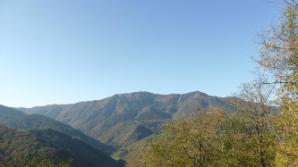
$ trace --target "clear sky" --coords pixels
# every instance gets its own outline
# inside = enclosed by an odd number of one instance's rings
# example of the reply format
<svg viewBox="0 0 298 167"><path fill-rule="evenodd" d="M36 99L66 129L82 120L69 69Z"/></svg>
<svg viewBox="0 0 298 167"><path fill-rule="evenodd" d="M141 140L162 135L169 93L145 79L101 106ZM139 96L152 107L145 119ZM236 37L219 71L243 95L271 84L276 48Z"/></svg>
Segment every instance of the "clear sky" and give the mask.
<svg viewBox="0 0 298 167"><path fill-rule="evenodd" d="M212 95L227 96L236 91L240 84L251 79L255 65L250 57L258 55L258 34L270 26L276 24L279 18L280 6L272 0L0 0L0 104L18 107L22 106L26 107L57 103L71 103L80 101L100 99L118 93L125 93L137 91L147 91L164 94L173 93L183 93L198 90Z"/></svg>

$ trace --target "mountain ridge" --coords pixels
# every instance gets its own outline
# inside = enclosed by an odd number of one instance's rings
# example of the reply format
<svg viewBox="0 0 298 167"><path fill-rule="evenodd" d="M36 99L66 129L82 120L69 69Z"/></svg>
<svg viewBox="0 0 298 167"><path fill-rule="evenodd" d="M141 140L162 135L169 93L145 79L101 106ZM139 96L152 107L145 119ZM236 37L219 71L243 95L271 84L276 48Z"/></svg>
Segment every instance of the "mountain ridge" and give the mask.
<svg viewBox="0 0 298 167"><path fill-rule="evenodd" d="M197 90L193 91L184 93L155 93L148 91L138 91L127 93L116 93L112 95L97 99L83 100L75 102L63 103L53 103L41 105L39 105L27 107L19 106L21 107L6 106L8 107L15 108L21 110L31 109L33 108L46 107L59 106L63 106L72 105L80 103L96 101L105 100L103 99L110 98L116 96L120 96L132 94L137 94L142 93L156 95L164 96L171 95L183 95L187 94L198 93L209 96L213 97L222 98L228 98L231 96L225 96L225 97L213 95L210 95L206 93ZM1 105L5 106L7 105L0 104Z"/></svg>
<svg viewBox="0 0 298 167"><path fill-rule="evenodd" d="M68 161L70 160L72 167L88 166L92 167L107 166L120 167L124 166L123 161L117 161L113 159L106 154L100 151L78 139L69 136L51 129L35 129L25 130L13 129L1 126L0 127L0 166L4 165L20 167L25 166L35 166L34 159L42 158L40 160ZM26 163L33 161L33 164L30 165Z"/></svg>
<svg viewBox="0 0 298 167"><path fill-rule="evenodd" d="M136 138L130 136L138 136L137 139L140 140L151 133L137 134L141 131L135 129L143 129L148 132L158 133L160 127L164 122L189 115L198 108L204 109L212 106L225 108L228 112L232 110L232 106L228 103L229 99L224 97L210 96L204 93L197 91L195 91L183 94L168 94L164 95L160 94L156 94L144 91L130 93L118 94L98 100L79 102L73 104L40 106L31 108L21 108L22 111L31 114L41 114L47 116L76 128L106 144L119 148L136 139Z"/></svg>
<svg viewBox="0 0 298 167"><path fill-rule="evenodd" d="M79 139L99 150L103 151L108 154L111 154L115 149L109 146L105 145L94 139L86 135L79 130L73 128L68 125L64 124L60 122L43 115L35 114L31 114L29 115L20 111L16 109L0 105L0 124L6 127L10 128L23 129L27 130L32 129L52 129L58 132L63 133L70 136L74 138L78 138Z"/></svg>

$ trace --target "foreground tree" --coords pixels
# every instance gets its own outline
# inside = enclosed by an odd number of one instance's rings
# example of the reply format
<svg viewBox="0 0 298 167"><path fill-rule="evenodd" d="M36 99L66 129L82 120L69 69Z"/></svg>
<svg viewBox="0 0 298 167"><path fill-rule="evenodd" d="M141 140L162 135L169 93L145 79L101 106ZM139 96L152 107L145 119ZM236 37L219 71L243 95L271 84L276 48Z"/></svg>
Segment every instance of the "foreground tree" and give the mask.
<svg viewBox="0 0 298 167"><path fill-rule="evenodd" d="M274 87L267 87L260 83L264 82L264 78L260 78L250 83L244 84L242 87L240 95L239 94L240 99L235 99L233 102L236 111L228 121L227 120L229 126L223 129L225 135L230 135L231 140L236 141L236 143L231 143L231 145L236 145L236 149L241 151L236 159L240 160L237 166L241 166L245 163L247 164L243 166L254 166L269 167L273 166L275 155L276 135L274 126L273 121L276 117L276 113L274 107L272 107L272 101L270 100L273 93ZM230 124L228 122L237 123L237 125Z"/></svg>
<svg viewBox="0 0 298 167"><path fill-rule="evenodd" d="M281 114L276 123L280 137L279 146L276 153L277 153L276 166L298 166L298 22L298 5L296 1L292 0L287 2L287 6L283 16L283 20L279 28L274 30L264 39L261 57L259 64L274 77L274 81L265 83L263 84L278 84L279 88L279 103Z"/></svg>
<svg viewBox="0 0 298 167"><path fill-rule="evenodd" d="M208 166L215 163L222 152L218 146L214 141L216 133L219 129L224 116L223 110L215 108L212 108L205 112L196 113L193 117L178 120L165 125L162 133L156 138L152 144L146 151L144 156L143 164L144 166L153 167L161 166L166 167L176 167L186 166L191 167L195 166L202 167Z"/></svg>

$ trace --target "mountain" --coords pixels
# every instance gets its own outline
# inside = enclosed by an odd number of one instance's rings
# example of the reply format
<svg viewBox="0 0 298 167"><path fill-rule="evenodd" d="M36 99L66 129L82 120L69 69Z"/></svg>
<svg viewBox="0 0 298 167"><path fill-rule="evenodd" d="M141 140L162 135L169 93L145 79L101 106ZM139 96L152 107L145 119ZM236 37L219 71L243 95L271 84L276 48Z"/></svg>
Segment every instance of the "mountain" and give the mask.
<svg viewBox="0 0 298 167"><path fill-rule="evenodd" d="M73 128L60 122L47 117L46 116L34 114L30 115L24 113L16 109L0 105L0 125L3 125L10 128L27 129L52 129L70 136L81 140L86 143L95 148L105 152L108 154L110 154L116 150L113 147L105 145L94 139L84 134L79 130Z"/></svg>
<svg viewBox="0 0 298 167"><path fill-rule="evenodd" d="M52 105L30 108L22 108L21 110L30 114L41 114L62 122L80 130L106 144L112 145L113 147L120 148L140 140L158 132L162 123L166 121L189 115L197 108L203 109L212 106L222 107L228 111L232 111L232 107L229 104L229 98L224 98L209 96L205 94L197 91L185 94L174 94L164 95L154 94L147 92L139 92L116 95L100 100L81 102L75 104L61 105Z"/></svg>
<svg viewBox="0 0 298 167"><path fill-rule="evenodd" d="M1 126L0 127L0 166L7 164L18 167L27 166L28 161L32 161L32 158L39 159L37 158L64 161L71 161L71 167L80 167L84 166L93 167L120 167L124 165L120 162L114 160L104 153L94 148L78 139L69 136L51 129L41 130L23 130L11 129Z"/></svg>

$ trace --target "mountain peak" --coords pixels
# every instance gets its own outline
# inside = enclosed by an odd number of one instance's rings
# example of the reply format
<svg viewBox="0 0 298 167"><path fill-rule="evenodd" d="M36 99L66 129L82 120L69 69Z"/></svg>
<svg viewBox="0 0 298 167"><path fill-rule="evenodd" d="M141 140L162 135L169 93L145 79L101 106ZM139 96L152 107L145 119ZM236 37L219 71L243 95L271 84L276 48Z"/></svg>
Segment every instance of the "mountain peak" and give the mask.
<svg viewBox="0 0 298 167"><path fill-rule="evenodd" d="M144 91L138 91L136 92L126 93L120 94L116 94L113 96L138 96L142 95L143 96L149 95L153 95L155 94L150 92Z"/></svg>
<svg viewBox="0 0 298 167"><path fill-rule="evenodd" d="M185 94L195 95L204 96L208 96L208 94L198 91L195 91L191 92Z"/></svg>
<svg viewBox="0 0 298 167"><path fill-rule="evenodd" d="M100 100L83 102L70 105L54 106L48 106L28 109L24 110L28 113L36 113L50 116L55 119L87 133L89 135L101 141L106 144L109 144L117 148L128 142L126 139L128 134L132 134L131 129L138 126L145 127L155 133L160 127L163 122L168 120L190 115L195 109L199 107L203 109L212 106L222 107L229 110L230 106L224 98L220 98L208 95L199 91L195 91L184 94L168 94L164 95L151 93L146 91L138 91L138 92L119 94Z"/></svg>

